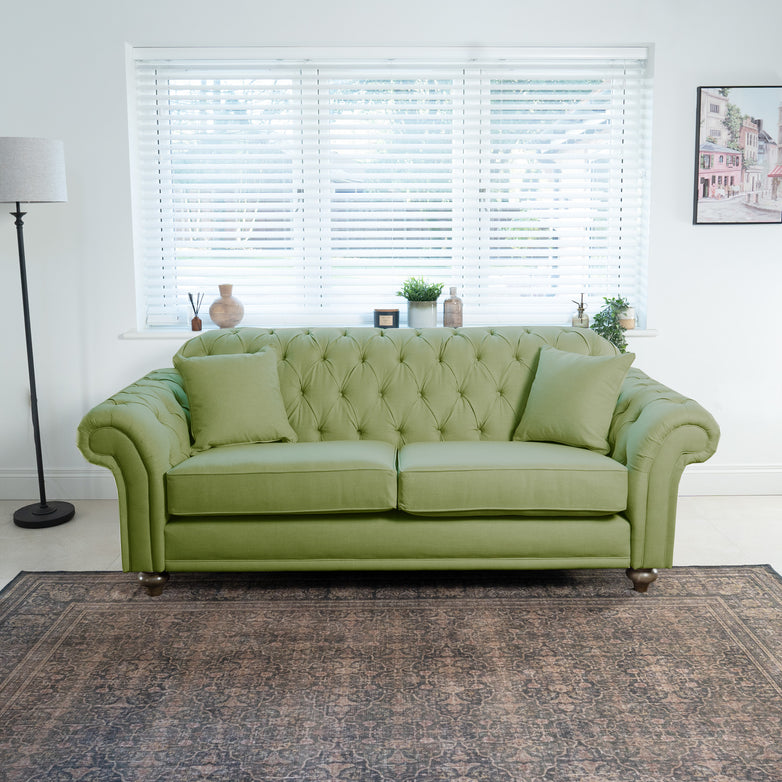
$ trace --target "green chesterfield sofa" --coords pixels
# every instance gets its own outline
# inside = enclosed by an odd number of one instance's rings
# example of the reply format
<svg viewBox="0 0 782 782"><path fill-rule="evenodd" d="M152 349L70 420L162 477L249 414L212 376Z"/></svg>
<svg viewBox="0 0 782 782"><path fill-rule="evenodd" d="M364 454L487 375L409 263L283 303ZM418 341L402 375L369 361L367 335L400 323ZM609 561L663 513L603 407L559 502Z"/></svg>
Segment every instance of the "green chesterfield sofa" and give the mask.
<svg viewBox="0 0 782 782"><path fill-rule="evenodd" d="M171 571L232 571L624 568L637 591L645 592L660 568L671 567L679 480L686 464L707 460L715 450L720 432L715 421L699 404L667 388L631 366L632 354L623 354L590 330L552 327L378 329L368 328L239 328L204 332L182 345L171 368L154 371L91 410L79 425L78 444L87 460L112 470L118 489L123 570L134 571L151 594L159 594Z"/></svg>

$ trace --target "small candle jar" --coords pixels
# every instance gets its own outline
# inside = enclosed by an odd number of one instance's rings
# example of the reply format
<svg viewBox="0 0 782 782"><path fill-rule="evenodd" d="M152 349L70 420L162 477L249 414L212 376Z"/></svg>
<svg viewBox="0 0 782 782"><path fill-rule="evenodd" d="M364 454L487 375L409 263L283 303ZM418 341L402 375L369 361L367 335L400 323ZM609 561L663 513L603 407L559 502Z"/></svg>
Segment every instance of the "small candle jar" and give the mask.
<svg viewBox="0 0 782 782"><path fill-rule="evenodd" d="M374 326L377 328L399 328L399 309L374 309Z"/></svg>

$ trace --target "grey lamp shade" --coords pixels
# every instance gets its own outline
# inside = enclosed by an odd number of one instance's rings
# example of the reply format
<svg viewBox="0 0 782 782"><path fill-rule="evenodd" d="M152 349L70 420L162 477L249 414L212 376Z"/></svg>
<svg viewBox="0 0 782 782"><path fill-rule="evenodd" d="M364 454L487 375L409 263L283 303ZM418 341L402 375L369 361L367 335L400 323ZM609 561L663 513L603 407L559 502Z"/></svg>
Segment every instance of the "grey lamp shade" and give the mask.
<svg viewBox="0 0 782 782"><path fill-rule="evenodd" d="M31 203L64 202L67 198L63 144L60 140L20 137L0 137L0 203Z"/></svg>

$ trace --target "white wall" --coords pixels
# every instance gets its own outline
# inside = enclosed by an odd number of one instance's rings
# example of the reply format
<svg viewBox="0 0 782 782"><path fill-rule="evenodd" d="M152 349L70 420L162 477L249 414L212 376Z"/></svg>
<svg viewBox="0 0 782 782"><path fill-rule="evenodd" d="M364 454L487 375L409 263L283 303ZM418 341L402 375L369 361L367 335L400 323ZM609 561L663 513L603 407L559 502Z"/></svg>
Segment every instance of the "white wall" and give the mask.
<svg viewBox="0 0 782 782"><path fill-rule="evenodd" d="M782 493L782 369L779 324L782 301L782 226L692 226L691 218L696 86L701 85L782 85L778 38L782 17L780 3L761 0L738 11L735 0L560 0L554 4L528 0L300 0L290 3L255 0L223 0L218 4L201 0L39 0L23 4L0 0L0 135L45 136L64 139L68 169L69 203L28 206L26 241L47 480L50 496L70 499L112 492L106 472L87 465L75 447L75 430L84 411L150 369L169 364L178 342L118 339L135 325L134 280L128 153L125 45L496 45L545 44L581 45L654 44L655 96L649 274L648 327L658 330L657 338L633 340L638 365L659 380L701 401L720 422L724 435L718 453L706 466L689 468L684 487L692 491ZM0 285L5 332L0 383L0 497L22 499L36 496L25 355L13 219L0 215Z"/></svg>

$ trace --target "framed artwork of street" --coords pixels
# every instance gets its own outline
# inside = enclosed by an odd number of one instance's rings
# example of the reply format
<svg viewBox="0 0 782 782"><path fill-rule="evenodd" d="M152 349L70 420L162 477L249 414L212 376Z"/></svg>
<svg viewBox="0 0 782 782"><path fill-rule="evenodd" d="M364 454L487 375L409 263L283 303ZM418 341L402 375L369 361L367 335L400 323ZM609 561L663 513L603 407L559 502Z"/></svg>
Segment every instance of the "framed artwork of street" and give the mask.
<svg viewBox="0 0 782 782"><path fill-rule="evenodd" d="M694 209L693 220L695 224L725 224L782 223L782 86L751 86L698 87Z"/></svg>

